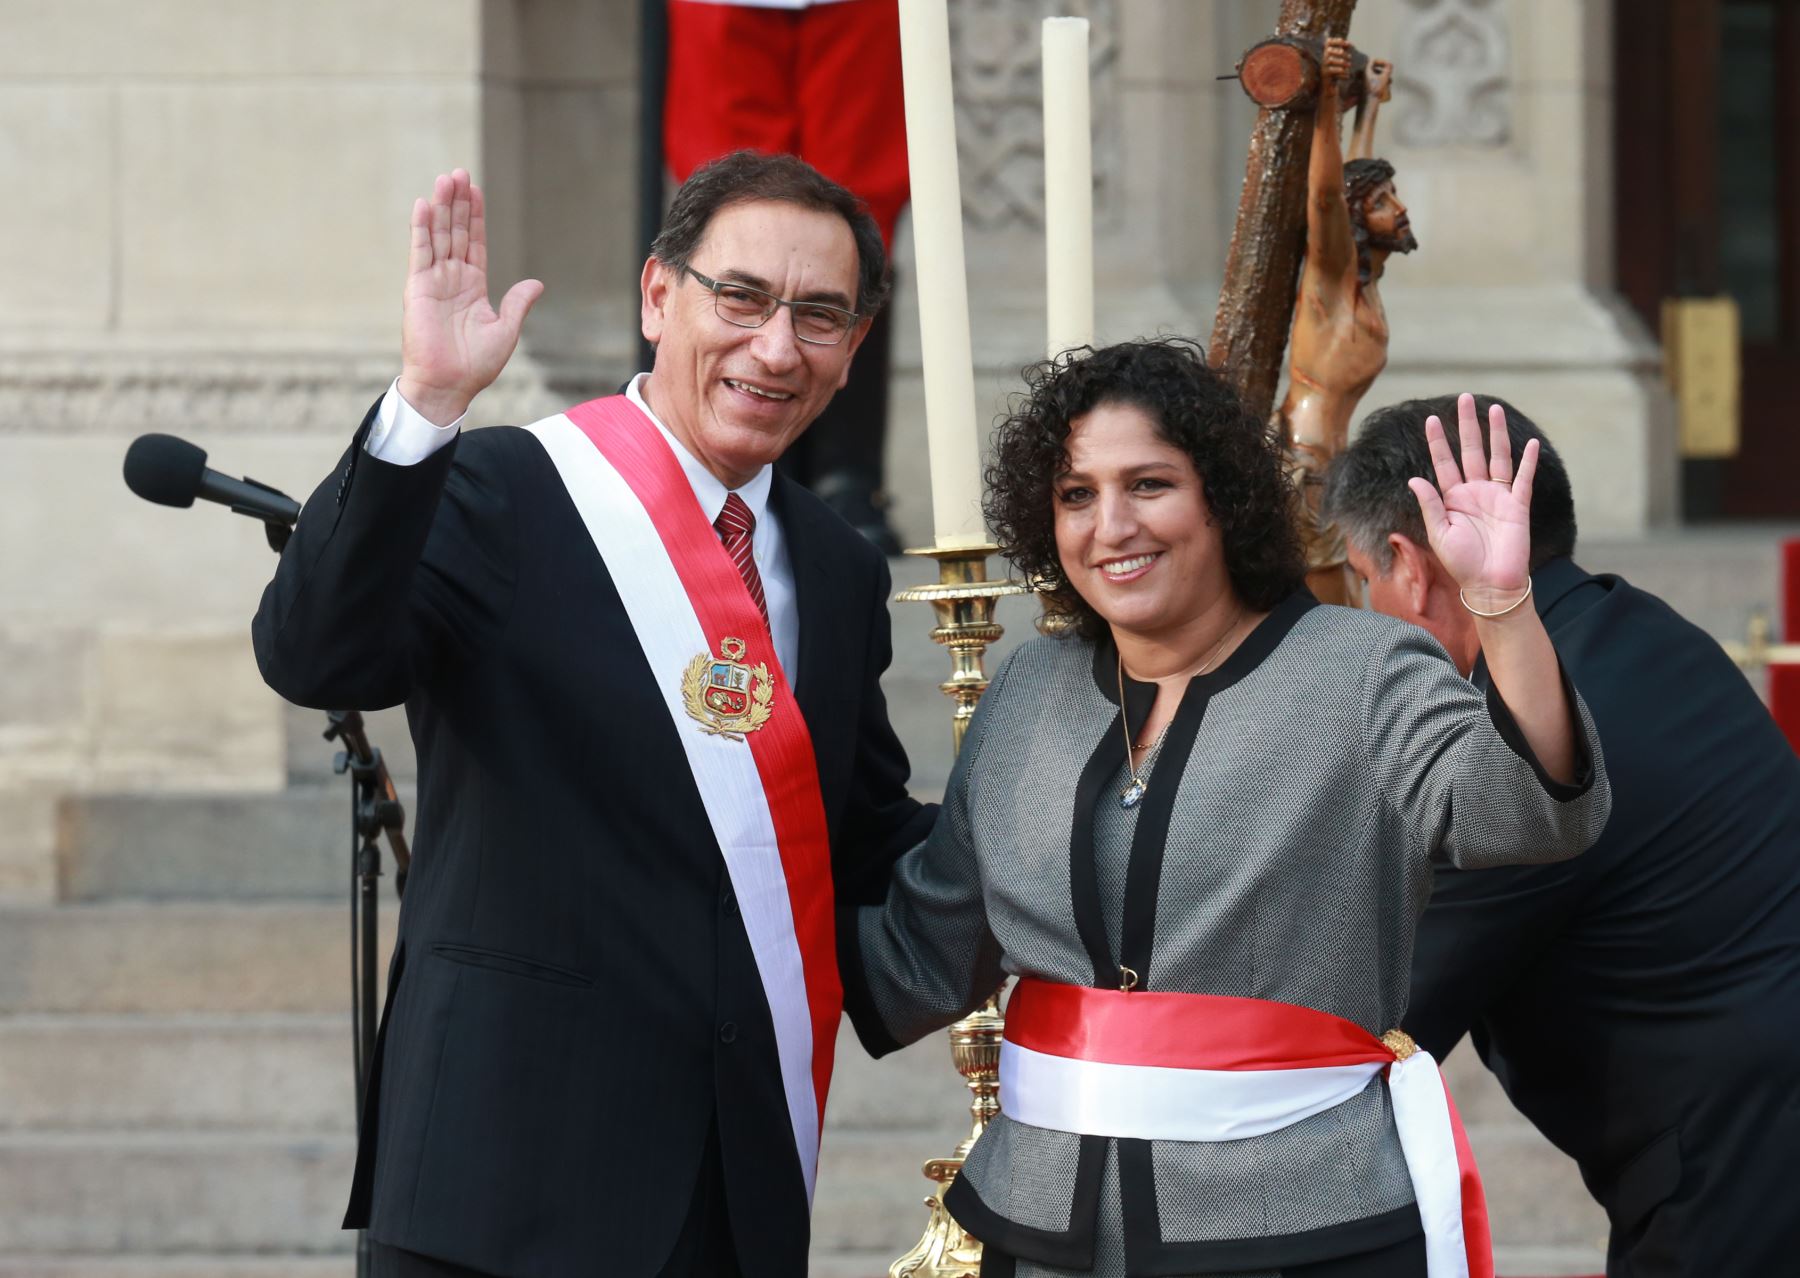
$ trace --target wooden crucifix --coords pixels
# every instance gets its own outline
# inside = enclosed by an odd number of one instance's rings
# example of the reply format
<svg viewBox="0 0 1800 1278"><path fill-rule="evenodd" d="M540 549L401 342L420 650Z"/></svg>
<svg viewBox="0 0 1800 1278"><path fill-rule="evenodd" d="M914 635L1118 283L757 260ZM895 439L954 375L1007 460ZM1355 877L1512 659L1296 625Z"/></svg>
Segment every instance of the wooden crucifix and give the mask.
<svg viewBox="0 0 1800 1278"><path fill-rule="evenodd" d="M1295 289L1305 244L1305 204L1313 125L1307 81L1308 60L1278 57L1278 47L1259 57L1266 44L1248 54L1238 71L1251 95L1263 104L1251 135L1246 172L1209 349L1210 362L1232 379L1251 411L1264 420L1271 414L1295 302ZM1321 45L1327 37L1346 37L1356 0L1282 0L1275 40Z"/></svg>
<svg viewBox="0 0 1800 1278"><path fill-rule="evenodd" d="M1312 592L1327 603L1353 601L1341 538L1319 516L1324 469L1345 444L1353 410L1386 363L1388 331L1377 285L1389 254L1416 248L1389 164L1371 157L1375 115L1388 95L1392 66L1360 57L1343 38L1355 0L1287 0L1276 36L1250 50L1238 67L1245 89L1261 105L1210 352L1258 417L1269 418L1291 325L1288 394L1273 415L1302 495L1302 517ZM1357 124L1347 163L1340 136L1342 111L1355 105Z"/></svg>

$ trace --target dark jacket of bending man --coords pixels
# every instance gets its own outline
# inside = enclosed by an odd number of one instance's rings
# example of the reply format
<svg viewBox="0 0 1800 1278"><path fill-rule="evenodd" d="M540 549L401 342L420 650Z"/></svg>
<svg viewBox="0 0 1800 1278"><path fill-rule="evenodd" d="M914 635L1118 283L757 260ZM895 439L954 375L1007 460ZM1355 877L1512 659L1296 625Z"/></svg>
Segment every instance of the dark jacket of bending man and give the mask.
<svg viewBox="0 0 1800 1278"><path fill-rule="evenodd" d="M1567 471L1540 430L1505 402L1478 396L1482 417L1494 402L1506 411L1514 456L1533 438L1542 449L1532 507L1533 601L1596 721L1615 791L1611 822L1587 855L1557 864L1462 872L1442 866L1419 930L1406 1028L1440 1059L1466 1035L1522 1113L1574 1160L1610 1219L1609 1278L1789 1273L1800 1253L1800 1196L1787 1165L1800 1140L1800 762L1746 681L1711 638L1655 597L1612 575L1590 575L1573 561L1576 518ZM1433 476L1422 427L1427 415L1454 421L1453 396L1377 409L1331 471L1326 499L1372 607L1424 626L1477 681L1485 677L1472 623L1426 541L1406 479Z"/></svg>

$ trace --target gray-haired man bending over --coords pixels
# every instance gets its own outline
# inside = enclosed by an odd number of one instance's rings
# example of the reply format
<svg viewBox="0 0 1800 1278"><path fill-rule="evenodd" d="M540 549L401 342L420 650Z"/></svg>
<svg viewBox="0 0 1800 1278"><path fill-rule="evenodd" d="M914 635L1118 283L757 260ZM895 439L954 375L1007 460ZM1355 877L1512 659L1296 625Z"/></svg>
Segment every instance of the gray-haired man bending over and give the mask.
<svg viewBox="0 0 1800 1278"><path fill-rule="evenodd" d="M1592 710L1615 794L1610 824L1588 854L1562 863L1462 872L1443 866L1418 933L1407 1029L1440 1060L1467 1032L1519 1110L1573 1159L1612 1221L1607 1272L1613 1276L1781 1273L1800 1252L1800 1205L1784 1167L1799 1142L1800 1025L1800 763L1749 686L1713 640L1658 599L1611 575L1590 575L1572 560L1577 526L1568 472L1540 430L1510 404L1479 396L1481 414L1502 402L1516 456L1531 438L1541 445L1531 515L1534 601L1572 680ZM1400 403L1374 412L1331 471L1325 500L1374 608L1426 627L1477 681L1485 675L1472 621L1429 547L1405 479L1434 476L1422 429L1426 417L1452 418L1454 396Z"/></svg>

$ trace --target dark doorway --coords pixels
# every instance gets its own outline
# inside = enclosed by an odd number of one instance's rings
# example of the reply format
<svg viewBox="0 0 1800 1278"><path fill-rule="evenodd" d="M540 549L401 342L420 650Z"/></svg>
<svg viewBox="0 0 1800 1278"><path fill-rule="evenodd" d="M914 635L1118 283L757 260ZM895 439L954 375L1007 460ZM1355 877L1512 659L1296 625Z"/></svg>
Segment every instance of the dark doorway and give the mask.
<svg viewBox="0 0 1800 1278"><path fill-rule="evenodd" d="M1655 332L1665 298L1729 295L1738 302L1742 361L1740 451L1731 459L1684 462L1684 512L1689 519L1800 517L1800 419L1792 398L1800 383L1800 0L1614 0L1616 264L1620 290Z"/></svg>

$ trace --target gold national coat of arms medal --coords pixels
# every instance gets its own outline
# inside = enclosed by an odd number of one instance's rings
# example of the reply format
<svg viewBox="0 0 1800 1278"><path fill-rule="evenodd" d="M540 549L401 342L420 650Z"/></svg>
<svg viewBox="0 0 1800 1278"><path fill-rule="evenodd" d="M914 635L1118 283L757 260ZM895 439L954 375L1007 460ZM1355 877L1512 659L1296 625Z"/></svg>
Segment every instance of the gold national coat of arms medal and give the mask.
<svg viewBox="0 0 1800 1278"><path fill-rule="evenodd" d="M726 637L719 643L720 653L702 652L694 657L684 672L682 690L686 713L700 724L705 732L739 741L760 728L771 718L774 689L766 663L759 663L753 668L742 662L747 646L740 638Z"/></svg>

